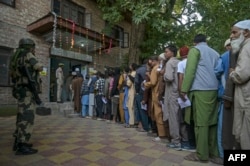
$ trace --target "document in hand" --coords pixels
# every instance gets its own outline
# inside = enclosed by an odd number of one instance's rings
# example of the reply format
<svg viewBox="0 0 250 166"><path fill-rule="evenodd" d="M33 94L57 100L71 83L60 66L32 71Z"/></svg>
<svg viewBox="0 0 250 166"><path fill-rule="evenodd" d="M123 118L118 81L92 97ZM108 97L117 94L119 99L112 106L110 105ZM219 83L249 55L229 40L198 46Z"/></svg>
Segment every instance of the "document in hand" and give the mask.
<svg viewBox="0 0 250 166"><path fill-rule="evenodd" d="M141 109L143 110L147 110L147 104L142 104L141 102Z"/></svg>
<svg viewBox="0 0 250 166"><path fill-rule="evenodd" d="M191 103L187 96L185 96L186 101L184 101L180 98L178 98L178 102L181 108L183 108L191 106Z"/></svg>

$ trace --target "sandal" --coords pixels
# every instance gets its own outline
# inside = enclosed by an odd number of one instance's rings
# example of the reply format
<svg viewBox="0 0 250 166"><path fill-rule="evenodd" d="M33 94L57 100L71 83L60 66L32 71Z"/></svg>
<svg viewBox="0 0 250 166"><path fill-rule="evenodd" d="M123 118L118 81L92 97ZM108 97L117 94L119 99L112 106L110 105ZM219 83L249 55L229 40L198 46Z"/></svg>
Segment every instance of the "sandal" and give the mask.
<svg viewBox="0 0 250 166"><path fill-rule="evenodd" d="M184 157L185 160L192 161L197 161L205 163L209 161L205 160L200 160L196 153L192 153Z"/></svg>
<svg viewBox="0 0 250 166"><path fill-rule="evenodd" d="M137 128L136 130L139 132L145 132L147 131L142 128Z"/></svg>
<svg viewBox="0 0 250 166"><path fill-rule="evenodd" d="M138 125L130 125L130 128L138 128Z"/></svg>
<svg viewBox="0 0 250 166"><path fill-rule="evenodd" d="M210 161L216 164L223 165L224 163L223 159L218 157L213 157L215 158L211 158Z"/></svg>

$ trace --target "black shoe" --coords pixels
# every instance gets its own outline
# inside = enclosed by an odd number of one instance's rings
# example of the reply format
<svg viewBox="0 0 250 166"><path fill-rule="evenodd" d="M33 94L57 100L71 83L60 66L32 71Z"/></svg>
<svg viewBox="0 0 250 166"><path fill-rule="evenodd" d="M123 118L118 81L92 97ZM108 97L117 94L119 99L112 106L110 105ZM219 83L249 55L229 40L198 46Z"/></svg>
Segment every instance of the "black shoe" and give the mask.
<svg viewBox="0 0 250 166"><path fill-rule="evenodd" d="M36 149L34 149L30 147L25 146L21 145L23 146L19 146L15 154L16 155L29 155L37 153L39 151Z"/></svg>
<svg viewBox="0 0 250 166"><path fill-rule="evenodd" d="M33 144L29 143L22 143L22 146L25 146L29 148L33 147ZM16 151L18 148L18 146L15 140L13 147L13 151Z"/></svg>
<svg viewBox="0 0 250 166"><path fill-rule="evenodd" d="M23 146L25 146L29 148L32 148L33 144L25 143L23 143ZM17 143L14 143L12 150L15 151L16 151L18 147Z"/></svg>

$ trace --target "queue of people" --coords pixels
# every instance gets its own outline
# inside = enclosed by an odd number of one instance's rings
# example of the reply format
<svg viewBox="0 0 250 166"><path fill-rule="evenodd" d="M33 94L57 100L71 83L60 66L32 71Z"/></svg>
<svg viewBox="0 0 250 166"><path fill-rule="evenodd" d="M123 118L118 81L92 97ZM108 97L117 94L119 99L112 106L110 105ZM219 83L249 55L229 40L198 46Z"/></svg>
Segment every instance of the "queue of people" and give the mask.
<svg viewBox="0 0 250 166"><path fill-rule="evenodd" d="M111 123L124 124L124 128L135 128L139 132L145 132L149 136L153 136L152 141L161 141L166 142L167 148L172 148L179 151L184 150L193 152L183 158L186 160L193 161L206 162L211 161L218 164L223 164L224 155L222 150L239 149L250 149L249 113L248 90L249 74L248 70L250 26L250 20L245 20L235 24L232 28L230 39L226 41L224 46L227 50L222 56L215 50L208 45L205 35L199 34L194 37L194 47L188 48L186 45L178 49L175 45L170 45L165 48L165 52L157 56L153 56L148 59L141 65L132 64L121 72L117 69L109 71L106 78L102 73L98 72L94 90L95 101L94 104L93 114L83 111L82 117L92 117L96 116L97 120L101 120ZM191 105L184 108L180 107L178 100L186 101L190 99ZM90 85L83 81L81 93L84 98L86 94L85 88ZM180 58L176 58L179 49Z"/></svg>
<svg viewBox="0 0 250 166"><path fill-rule="evenodd" d="M108 122L109 123L123 124L125 128L135 128L139 132L145 132L149 136L153 136L152 141L158 142L162 141L166 143L166 147L174 149L178 151L183 150L194 152L183 158L186 160L204 162L211 161L218 164L223 164L224 155L222 150L245 149L250 149L250 92L250 20L245 20L236 23L232 26L230 38L225 42L224 47L228 50L221 55L215 50L208 45L205 35L199 34L194 37L194 46L190 48L184 46L178 49L175 45L168 45L165 49L163 53L158 56L153 56L144 61L140 66L134 63L125 68L121 72L118 67L113 70L109 70L104 74L100 72L88 74L84 78L79 72L72 73L71 88L72 92L71 96L74 101L74 110L81 115L82 118L90 118ZM20 108L17 117L17 128L14 135L15 139L13 150L18 154L32 154L37 153L37 150L32 148L32 144L28 143L32 130L28 125L24 128L20 126L24 121L33 125L34 118L26 120L23 113L29 107L23 104L24 99L29 98L29 101L34 102L30 97L32 93L29 89L18 82L19 77L24 77L19 69L15 65L17 61L13 61L13 73L21 73L17 76L13 75L15 86L13 89L13 94L19 101ZM64 77L62 69L64 65L60 63L56 71L57 85L57 102L61 104L62 81ZM36 59L32 52L35 46L34 42L28 39L20 40L20 48L26 48L30 49L26 57ZM191 105L181 109L179 101L185 102L189 100ZM17 92L15 88L24 88L26 92L26 96ZM42 65L38 64L33 66L37 71L41 71ZM33 106L30 114L32 118L34 113ZM178 50L181 58L177 58L177 54Z"/></svg>

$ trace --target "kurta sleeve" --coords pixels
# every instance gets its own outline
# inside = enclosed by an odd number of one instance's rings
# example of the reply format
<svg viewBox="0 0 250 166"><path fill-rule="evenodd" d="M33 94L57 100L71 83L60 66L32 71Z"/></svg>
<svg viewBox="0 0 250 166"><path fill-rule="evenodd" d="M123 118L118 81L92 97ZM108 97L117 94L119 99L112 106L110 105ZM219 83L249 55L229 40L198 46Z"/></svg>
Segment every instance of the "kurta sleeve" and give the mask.
<svg viewBox="0 0 250 166"><path fill-rule="evenodd" d="M120 75L118 83L118 87L117 87L119 91L122 89L124 80L123 77L123 75Z"/></svg>
<svg viewBox="0 0 250 166"><path fill-rule="evenodd" d="M164 75L164 80L167 82L172 82L174 79L174 68L172 67L171 60L169 60L166 64Z"/></svg>
<svg viewBox="0 0 250 166"><path fill-rule="evenodd" d="M200 53L198 49L194 48L190 49L190 50L188 54L187 62L185 72L185 76L182 84L181 91L181 92L185 92L185 93L189 92L189 89L190 91L192 85L195 78L195 77L197 66L199 62L200 57Z"/></svg>
<svg viewBox="0 0 250 166"><path fill-rule="evenodd" d="M230 73L230 77L235 84L243 84L250 80L250 62L250 49L248 48L243 48L241 52L240 51L240 56L238 58L236 66L235 71L234 71Z"/></svg>
<svg viewBox="0 0 250 166"><path fill-rule="evenodd" d="M131 80L128 78L126 82L126 85L130 88L132 85L133 84Z"/></svg>
<svg viewBox="0 0 250 166"><path fill-rule="evenodd" d="M150 77L150 81L145 83L146 84L144 84L146 88L148 88L156 86L156 85L158 81L158 75L157 70L158 66L155 66L151 72Z"/></svg>

